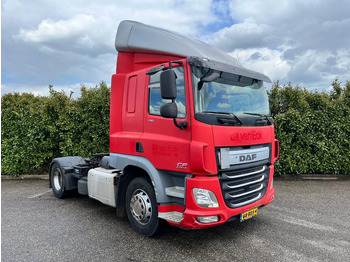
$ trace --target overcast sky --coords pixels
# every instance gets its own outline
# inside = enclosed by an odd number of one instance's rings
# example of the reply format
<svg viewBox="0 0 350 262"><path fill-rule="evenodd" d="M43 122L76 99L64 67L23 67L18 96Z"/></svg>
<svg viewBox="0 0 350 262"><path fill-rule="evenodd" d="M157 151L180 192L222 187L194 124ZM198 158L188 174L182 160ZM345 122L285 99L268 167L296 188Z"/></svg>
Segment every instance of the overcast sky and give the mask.
<svg viewBox="0 0 350 262"><path fill-rule="evenodd" d="M1 84L2 94L12 92L29 92L42 95L48 95L48 85L53 85L56 90L74 91L78 95L81 82L91 87L103 80L109 85L111 76L115 71L117 53L114 47L114 40L118 24L123 20L133 20L179 32L210 44L230 54L248 68L267 74L273 81L280 80L281 84L291 83L313 90L326 90L337 76L344 84L350 77L350 1L346 0L239 0L168 0L164 1L132 0L105 0L101 1L81 0L1 0Z"/></svg>

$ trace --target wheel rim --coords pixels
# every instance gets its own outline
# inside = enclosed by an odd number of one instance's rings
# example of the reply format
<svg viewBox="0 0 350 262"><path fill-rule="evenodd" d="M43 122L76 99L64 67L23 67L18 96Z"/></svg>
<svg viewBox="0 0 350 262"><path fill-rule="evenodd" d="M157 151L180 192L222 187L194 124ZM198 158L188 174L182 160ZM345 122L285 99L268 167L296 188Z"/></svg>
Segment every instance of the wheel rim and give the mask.
<svg viewBox="0 0 350 262"><path fill-rule="evenodd" d="M138 189L133 192L130 202L130 210L132 215L137 222L143 225L147 224L151 219L152 215L152 208L151 201L147 193L140 189Z"/></svg>
<svg viewBox="0 0 350 262"><path fill-rule="evenodd" d="M54 172L53 178L54 186L57 191L61 190L62 186L62 176L60 171L59 168L56 168Z"/></svg>

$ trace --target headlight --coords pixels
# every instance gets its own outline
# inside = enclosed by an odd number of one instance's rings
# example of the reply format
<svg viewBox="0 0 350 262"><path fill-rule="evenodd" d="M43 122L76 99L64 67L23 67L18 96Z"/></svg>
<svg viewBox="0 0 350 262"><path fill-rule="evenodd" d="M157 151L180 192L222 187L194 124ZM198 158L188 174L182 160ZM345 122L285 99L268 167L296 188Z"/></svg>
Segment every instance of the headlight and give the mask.
<svg viewBox="0 0 350 262"><path fill-rule="evenodd" d="M199 206L204 207L219 207L219 205L216 197L214 193L211 191L205 189L197 188L193 188L193 195L196 202Z"/></svg>

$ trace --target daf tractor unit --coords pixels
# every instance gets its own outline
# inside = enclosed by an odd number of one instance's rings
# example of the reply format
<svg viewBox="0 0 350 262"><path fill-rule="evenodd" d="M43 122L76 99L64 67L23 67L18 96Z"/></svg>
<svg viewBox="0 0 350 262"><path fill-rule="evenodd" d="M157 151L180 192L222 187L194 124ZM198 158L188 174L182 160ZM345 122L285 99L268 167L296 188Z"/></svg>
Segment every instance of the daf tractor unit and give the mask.
<svg viewBox="0 0 350 262"><path fill-rule="evenodd" d="M110 152L106 154L96 154L90 160L77 156L55 158L50 165L50 185L56 198L64 198L71 189L116 208L117 216L125 214L136 231L147 236L155 235L164 223L187 229L198 229L216 226L233 220L243 221L257 215L259 209L271 203L274 199L275 190L273 186L274 164L279 154L279 142L275 139L273 121L270 114L268 98L264 82L272 82L266 75L247 69L231 56L209 45L174 32L132 21L123 21L119 25L114 46L118 52L116 71L111 80L110 121Z"/></svg>

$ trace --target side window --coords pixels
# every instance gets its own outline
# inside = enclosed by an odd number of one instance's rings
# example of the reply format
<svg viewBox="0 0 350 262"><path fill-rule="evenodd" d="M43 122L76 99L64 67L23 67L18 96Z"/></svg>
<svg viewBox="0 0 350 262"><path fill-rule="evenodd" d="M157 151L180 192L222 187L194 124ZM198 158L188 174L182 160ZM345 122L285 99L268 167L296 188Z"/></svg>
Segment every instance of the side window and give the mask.
<svg viewBox="0 0 350 262"><path fill-rule="evenodd" d="M150 76L149 89L149 114L156 115L160 116L160 107L165 103L171 102L166 99L162 99L160 92L160 75L162 71L155 74ZM177 97L175 101L177 105L178 111L177 118L186 118L186 104L185 93L184 68L180 66L176 67L173 67L177 77L176 79L177 91Z"/></svg>

